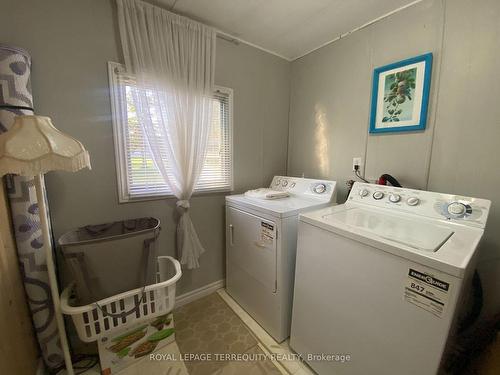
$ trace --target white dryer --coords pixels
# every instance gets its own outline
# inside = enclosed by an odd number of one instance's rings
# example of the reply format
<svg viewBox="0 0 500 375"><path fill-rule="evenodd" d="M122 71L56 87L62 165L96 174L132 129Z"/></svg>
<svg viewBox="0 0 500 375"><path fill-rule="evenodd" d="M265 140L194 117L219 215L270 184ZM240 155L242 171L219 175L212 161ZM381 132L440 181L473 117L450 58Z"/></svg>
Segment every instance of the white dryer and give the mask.
<svg viewBox="0 0 500 375"><path fill-rule="evenodd" d="M280 342L289 337L296 249L298 214L309 210L329 206L335 198L336 183L332 181L317 180L291 177L275 176L270 187L274 190L286 191L290 196L279 199L262 199L243 195L226 196L226 290L274 339Z"/></svg>
<svg viewBox="0 0 500 375"><path fill-rule="evenodd" d="M292 324L290 344L318 374L355 375L363 374L384 375L436 375L459 306L464 288L474 271L476 250L482 237L490 206L490 201L481 199L400 188L356 183L345 204L300 215ZM333 354L327 358L321 354Z"/></svg>

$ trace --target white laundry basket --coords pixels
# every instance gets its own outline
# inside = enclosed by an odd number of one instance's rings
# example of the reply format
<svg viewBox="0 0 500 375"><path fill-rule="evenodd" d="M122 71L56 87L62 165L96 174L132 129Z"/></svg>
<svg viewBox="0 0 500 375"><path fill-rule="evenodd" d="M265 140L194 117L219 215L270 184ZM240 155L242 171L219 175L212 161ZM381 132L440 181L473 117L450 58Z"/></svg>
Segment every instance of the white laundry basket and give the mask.
<svg viewBox="0 0 500 375"><path fill-rule="evenodd" d="M85 342L95 341L101 336L126 325L130 325L168 313L174 308L176 283L180 278L182 274L180 263L175 259L169 256L159 256L158 261L157 283L118 294L87 305L79 306L72 306L69 301L74 300L74 283L67 287L61 295L61 309L64 314L71 316L80 339Z"/></svg>

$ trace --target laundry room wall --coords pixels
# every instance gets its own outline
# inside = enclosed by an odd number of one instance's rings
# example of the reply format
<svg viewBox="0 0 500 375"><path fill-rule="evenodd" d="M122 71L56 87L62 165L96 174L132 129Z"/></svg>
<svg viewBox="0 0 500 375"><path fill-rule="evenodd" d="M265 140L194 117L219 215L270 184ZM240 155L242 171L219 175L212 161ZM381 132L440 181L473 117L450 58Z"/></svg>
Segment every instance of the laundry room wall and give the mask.
<svg viewBox="0 0 500 375"><path fill-rule="evenodd" d="M479 267L485 288L485 316L500 312L500 230L500 115L500 2L496 0L467 1L463 0L447 0L446 6L445 25L442 53L442 67L434 138L428 186L429 190L448 192L491 199L492 206L481 252Z"/></svg>
<svg viewBox="0 0 500 375"><path fill-rule="evenodd" d="M339 201L345 200L347 191L346 181L354 178L352 171L352 158L360 156L365 160L365 177L375 179L383 173L393 174L404 186L492 199L493 205L481 252L479 267L485 288L486 303L483 314L489 315L500 310L500 232L500 173L498 173L500 140L500 107L497 102L500 95L500 22L500 2L493 0L424 0L418 4L392 15L297 60L292 63L288 167L288 174L337 179L340 188ZM434 57L427 129L423 132L377 135L368 135L372 77L373 68L431 51Z"/></svg>
<svg viewBox="0 0 500 375"><path fill-rule="evenodd" d="M93 169L72 174L51 172L46 177L50 208L55 238L74 227L144 216L154 216L160 218L162 225L160 244L162 254L175 255L174 241L175 227L174 215L175 199L164 199L122 204L118 203L110 102L107 68L107 61L122 62L116 18L115 0L95 0L73 1L3 0L0 15L0 42L25 48L31 53L33 62L32 83L36 113L52 117L55 126L77 138L89 149ZM234 89L234 171L235 191L239 192L269 183L273 175L286 173L286 153L287 147L290 62L244 44L236 45L217 38L216 84ZM225 274L224 251L224 194L196 195L192 201L191 216L207 252L200 258L201 268L193 271L185 271L179 285L178 293L183 293L223 279Z"/></svg>
<svg viewBox="0 0 500 375"><path fill-rule="evenodd" d="M441 0L423 2L382 20L299 59L292 63L288 173L292 175L301 175L339 180L339 200L345 199L347 188L345 181L352 178L352 157L363 157L365 176L375 179L383 173L390 173L404 184L425 189L431 152L440 64L443 28L444 4ZM432 89L429 102L429 118L426 132L368 136L368 128L373 68L427 52L433 52L434 57Z"/></svg>

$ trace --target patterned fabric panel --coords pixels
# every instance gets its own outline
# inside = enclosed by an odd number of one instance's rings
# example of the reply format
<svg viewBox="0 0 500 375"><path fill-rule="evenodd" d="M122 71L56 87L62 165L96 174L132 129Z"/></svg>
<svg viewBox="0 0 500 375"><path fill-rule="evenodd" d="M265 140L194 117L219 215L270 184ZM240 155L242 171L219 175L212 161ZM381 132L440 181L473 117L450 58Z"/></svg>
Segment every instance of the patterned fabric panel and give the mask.
<svg viewBox="0 0 500 375"><path fill-rule="evenodd" d="M9 198L19 260L22 276L35 330L45 364L50 369L59 368L64 362L56 322L54 318L54 311L48 279L47 269L40 224L34 179L17 176L7 176L5 180ZM0 133L8 130L12 124L15 116L33 114L33 109L30 75L31 59L28 53L21 49L0 45Z"/></svg>

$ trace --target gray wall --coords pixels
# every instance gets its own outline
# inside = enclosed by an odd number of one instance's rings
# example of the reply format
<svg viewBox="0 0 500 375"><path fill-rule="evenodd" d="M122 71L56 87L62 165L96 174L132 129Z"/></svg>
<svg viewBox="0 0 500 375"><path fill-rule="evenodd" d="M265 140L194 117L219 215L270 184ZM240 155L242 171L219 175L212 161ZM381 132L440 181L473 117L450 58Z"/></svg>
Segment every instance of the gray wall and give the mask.
<svg viewBox="0 0 500 375"><path fill-rule="evenodd" d="M427 0L329 45L292 63L288 175L319 176L338 180L341 190L339 200L345 199L346 190L345 181L352 178L352 157L361 156L366 160L366 178L375 179L384 172L396 176L405 186L480 197L492 200L493 204L479 266L486 289L485 315L500 309L500 231L500 175L498 171L500 140L500 107L497 102L500 95L498 68L500 64L500 2L493 0L470 1L466 0ZM433 72L428 122L426 132L368 136L368 126L373 68L427 52L434 53Z"/></svg>
<svg viewBox="0 0 500 375"><path fill-rule="evenodd" d="M427 1L350 35L292 63L292 73L290 115L290 139L288 163L288 174L295 175L317 176L344 181L352 178L352 158L360 156L365 162L365 176L375 179L386 171L396 176L403 184L421 188L426 186L433 131L437 92L436 87L439 80L439 61L441 57L443 6L442 1ZM428 125L425 132L389 135L369 136L367 131L369 117L373 68L430 51L434 53L433 84L430 100ZM345 200L346 186L341 182L339 198Z"/></svg>
<svg viewBox="0 0 500 375"><path fill-rule="evenodd" d="M460 194L487 198L493 201L479 265L483 281L486 285L485 296L487 303L485 313L488 314L500 311L500 136L500 2L496 0L469 1L463 0L447 0L445 31L444 35L442 69L436 118L436 125L430 168L428 189L439 191L449 191Z"/></svg>
<svg viewBox="0 0 500 375"><path fill-rule="evenodd" d="M50 116L57 127L82 141L90 153L93 166L92 171L82 171L74 174L51 172L46 177L50 208L56 237L77 226L143 216L156 216L162 220L161 249L162 254L174 254L174 241L175 223L173 219L175 200L169 199L122 204L118 204L107 67L107 61L122 61L118 39L114 0L69 1L3 0L2 4L5 11L0 13L0 41L30 50L33 60L32 82L36 113ZM239 191L269 183L273 174L285 174L288 124L289 62L245 45L239 46L217 39L216 84L234 89L234 170L235 190ZM198 195L192 199L191 214L201 240L208 250L201 258L201 268L194 271L185 271L178 292L182 293L224 278L224 194Z"/></svg>

